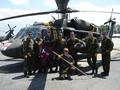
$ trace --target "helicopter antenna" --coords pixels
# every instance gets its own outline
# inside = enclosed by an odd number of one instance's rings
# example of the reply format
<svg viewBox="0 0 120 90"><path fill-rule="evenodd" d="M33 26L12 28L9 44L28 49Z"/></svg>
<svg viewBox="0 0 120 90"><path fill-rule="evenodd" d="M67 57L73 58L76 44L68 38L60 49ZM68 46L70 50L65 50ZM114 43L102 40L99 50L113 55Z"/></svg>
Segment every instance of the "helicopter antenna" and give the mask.
<svg viewBox="0 0 120 90"><path fill-rule="evenodd" d="M116 22L115 19L112 19L113 11L113 7L112 9L110 19L106 22L103 24L107 24L108 22L108 35L111 39L112 38L113 32L113 31L115 27Z"/></svg>
<svg viewBox="0 0 120 90"><path fill-rule="evenodd" d="M55 22L56 19L52 14L51 16Z"/></svg>
<svg viewBox="0 0 120 90"><path fill-rule="evenodd" d="M111 17L110 15L110 20L112 20L113 11L114 9L112 7Z"/></svg>
<svg viewBox="0 0 120 90"><path fill-rule="evenodd" d="M108 22L109 23L108 27L109 31L108 29L108 36L110 33L111 29L111 25L113 12L113 7L112 9L110 18Z"/></svg>
<svg viewBox="0 0 120 90"><path fill-rule="evenodd" d="M109 22L109 27L108 36L112 39L113 32L115 28L115 24L116 24L115 18L112 19L113 11L113 7L112 9L111 16Z"/></svg>

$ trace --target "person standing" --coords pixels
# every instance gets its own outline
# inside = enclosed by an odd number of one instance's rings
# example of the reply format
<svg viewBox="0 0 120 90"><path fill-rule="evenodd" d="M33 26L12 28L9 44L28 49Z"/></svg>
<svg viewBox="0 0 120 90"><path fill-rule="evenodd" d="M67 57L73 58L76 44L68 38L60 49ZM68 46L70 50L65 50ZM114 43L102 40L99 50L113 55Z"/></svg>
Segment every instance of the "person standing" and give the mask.
<svg viewBox="0 0 120 90"><path fill-rule="evenodd" d="M41 62L41 64L42 62L41 67L44 73L47 73L49 68L50 68L50 72L53 72L52 65L52 63L53 59L52 61L53 57L52 51L53 49L53 44L54 42L52 36L52 28L49 27L47 32L47 36L45 38L44 36L42 48L40 56Z"/></svg>
<svg viewBox="0 0 120 90"><path fill-rule="evenodd" d="M34 42L32 38L32 33L30 32L29 31L28 36L26 40L26 41L23 42L23 47L24 61L24 76L26 77L30 77L28 76L32 74L33 66L33 62L34 64L33 59L33 53L34 55L33 50L33 46Z"/></svg>
<svg viewBox="0 0 120 90"><path fill-rule="evenodd" d="M114 44L113 43L111 39L107 37L107 33L105 32L103 32L102 35L101 50L102 52L102 60L103 72L100 74L103 76L109 76L110 67L111 57L111 52L113 49Z"/></svg>
<svg viewBox="0 0 120 90"><path fill-rule="evenodd" d="M55 40L54 45L54 51L59 54L62 54L63 52L64 47L65 49L65 40L62 35L63 34L59 32L58 37L59 38ZM58 59L56 55L53 55L53 66L56 67L55 70L55 72L57 72L60 61L59 63Z"/></svg>
<svg viewBox="0 0 120 90"><path fill-rule="evenodd" d="M94 37L93 38L93 33L91 32L89 32L88 35L85 40L86 44L87 56L87 60L88 64L92 70L92 74L95 74L93 73L97 74L97 67L98 69L97 64L97 51L99 46L98 43L97 39Z"/></svg>
<svg viewBox="0 0 120 90"><path fill-rule="evenodd" d="M75 66L78 67L77 60L77 50L75 49L75 45L78 43L83 43L80 39L76 38L76 37L74 32L70 32L70 37L67 42L67 47L69 50L70 56L71 54L75 61ZM77 71L76 72L77 74Z"/></svg>
<svg viewBox="0 0 120 90"><path fill-rule="evenodd" d="M39 59L39 55L41 51L42 48L42 44L43 40L41 36L41 32L38 32L38 34L34 41L34 73L37 72L35 71L39 69L40 71L40 64L41 64Z"/></svg>

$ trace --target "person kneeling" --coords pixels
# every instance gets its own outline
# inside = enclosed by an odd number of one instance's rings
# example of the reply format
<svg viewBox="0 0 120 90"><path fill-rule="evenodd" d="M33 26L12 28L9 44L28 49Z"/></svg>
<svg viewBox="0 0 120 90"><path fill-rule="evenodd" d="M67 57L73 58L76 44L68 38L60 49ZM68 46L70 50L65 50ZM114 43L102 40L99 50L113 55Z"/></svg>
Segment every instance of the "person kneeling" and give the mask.
<svg viewBox="0 0 120 90"><path fill-rule="evenodd" d="M60 68L59 75L60 73L59 78L59 79L64 80L66 78L65 75L67 75L67 80L68 79L71 79L70 75L74 69L72 65L75 63L73 58L69 53L69 52L68 48L64 48L63 52L64 53L59 56L60 60L59 63L60 61L59 65L60 63ZM67 62L68 62L68 63L67 64Z"/></svg>

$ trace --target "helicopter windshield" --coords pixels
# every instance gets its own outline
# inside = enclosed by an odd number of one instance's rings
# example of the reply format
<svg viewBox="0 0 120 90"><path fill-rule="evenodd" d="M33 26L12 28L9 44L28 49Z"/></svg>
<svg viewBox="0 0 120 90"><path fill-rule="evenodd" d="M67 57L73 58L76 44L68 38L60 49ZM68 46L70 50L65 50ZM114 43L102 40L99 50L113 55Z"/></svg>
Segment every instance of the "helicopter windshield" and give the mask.
<svg viewBox="0 0 120 90"><path fill-rule="evenodd" d="M42 29L39 27L32 26L30 27L22 28L18 33L15 38L16 40L17 38L21 39L25 38L27 36L28 32L32 32L32 34L33 36L31 37L35 38L38 32L40 32Z"/></svg>

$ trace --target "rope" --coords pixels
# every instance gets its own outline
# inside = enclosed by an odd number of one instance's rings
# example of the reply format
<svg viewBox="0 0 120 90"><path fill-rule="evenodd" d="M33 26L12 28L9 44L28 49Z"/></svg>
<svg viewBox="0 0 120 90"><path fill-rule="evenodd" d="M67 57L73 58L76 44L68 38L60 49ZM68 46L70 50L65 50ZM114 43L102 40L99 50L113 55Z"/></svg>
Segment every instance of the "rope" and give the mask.
<svg viewBox="0 0 120 90"><path fill-rule="evenodd" d="M72 66L77 70L83 74L87 77L90 78L87 74L75 66L65 59L58 54L56 52L52 51L54 54L58 56L63 60Z"/></svg>

